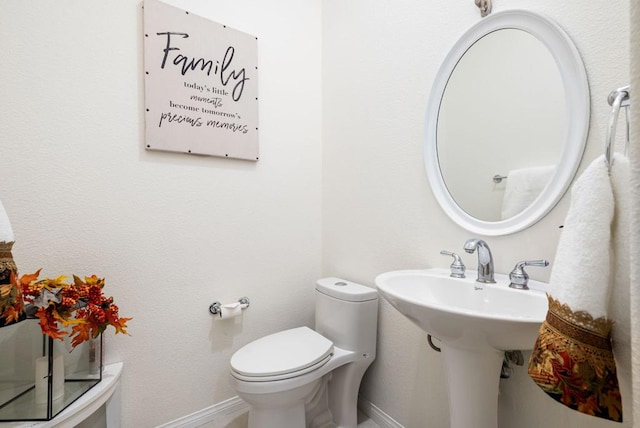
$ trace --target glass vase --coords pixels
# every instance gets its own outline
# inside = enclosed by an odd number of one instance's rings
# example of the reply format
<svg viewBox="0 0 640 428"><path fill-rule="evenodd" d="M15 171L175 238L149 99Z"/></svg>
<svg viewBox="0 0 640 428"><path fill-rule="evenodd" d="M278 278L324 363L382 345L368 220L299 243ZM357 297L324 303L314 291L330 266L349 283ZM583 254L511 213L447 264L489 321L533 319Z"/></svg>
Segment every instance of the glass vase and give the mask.
<svg viewBox="0 0 640 428"><path fill-rule="evenodd" d="M26 321L0 329L0 422L19 421L47 421L52 419L102 380L102 335L91 341L86 341L73 348L67 335L64 340L54 340L42 334L38 320L28 318Z"/></svg>

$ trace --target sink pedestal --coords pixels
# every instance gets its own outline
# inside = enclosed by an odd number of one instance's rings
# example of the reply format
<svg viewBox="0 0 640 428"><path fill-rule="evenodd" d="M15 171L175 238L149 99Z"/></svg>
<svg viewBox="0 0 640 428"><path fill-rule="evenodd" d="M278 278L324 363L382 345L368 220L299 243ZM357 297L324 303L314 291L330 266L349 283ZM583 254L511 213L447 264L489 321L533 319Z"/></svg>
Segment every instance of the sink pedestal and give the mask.
<svg viewBox="0 0 640 428"><path fill-rule="evenodd" d="M547 296L548 285L534 280L529 281L530 290L525 291L509 288L510 280L506 275L494 274L496 284L479 283L472 277L452 278L448 269L428 269L424 270L406 270L389 272L376 276L376 284L382 296L411 321L440 342L448 387L451 428L498 428L498 394L501 369L505 350L530 350L535 342L540 326L546 317L548 307Z"/></svg>
<svg viewBox="0 0 640 428"><path fill-rule="evenodd" d="M464 349L442 343L441 349L448 387L450 422L450 428L498 428L498 393L501 368L505 352L496 350L487 346L472 349Z"/></svg>

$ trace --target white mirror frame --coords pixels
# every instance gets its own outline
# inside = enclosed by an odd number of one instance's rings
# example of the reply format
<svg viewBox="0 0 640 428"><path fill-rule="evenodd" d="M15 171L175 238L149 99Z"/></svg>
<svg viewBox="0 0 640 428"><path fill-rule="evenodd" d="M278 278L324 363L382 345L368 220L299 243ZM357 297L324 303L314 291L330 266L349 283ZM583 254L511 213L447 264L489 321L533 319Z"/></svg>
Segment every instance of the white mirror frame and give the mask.
<svg viewBox="0 0 640 428"><path fill-rule="evenodd" d="M434 195L445 212L456 224L473 233L489 236L507 235L526 229L541 219L558 203L569 187L580 165L588 134L590 114L590 98L588 82L585 68L579 53L569 36L556 24L545 17L524 10L510 10L494 14L484 19L465 32L447 55L436 76L428 101L425 122L424 154L426 171ZM531 205L515 216L501 221L484 221L471 216L458 206L448 191L439 166L437 150L437 130L439 109L448 81L458 62L469 48L485 35L501 29L517 29L525 31L537 38L548 48L556 62L565 88L565 105L567 116L564 147L556 169L549 183Z"/></svg>

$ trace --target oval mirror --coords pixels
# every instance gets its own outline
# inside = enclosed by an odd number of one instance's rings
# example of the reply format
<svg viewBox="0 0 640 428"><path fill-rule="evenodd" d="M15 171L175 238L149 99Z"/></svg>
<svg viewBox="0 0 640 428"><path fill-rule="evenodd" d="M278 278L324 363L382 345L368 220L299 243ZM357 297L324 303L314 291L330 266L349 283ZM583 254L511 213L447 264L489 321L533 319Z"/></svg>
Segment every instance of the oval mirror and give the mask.
<svg viewBox="0 0 640 428"><path fill-rule="evenodd" d="M468 231L489 236L504 235L523 230L543 218L555 205L567 190L579 166L586 142L590 111L588 82L585 69L578 51L566 33L557 25L544 17L527 11L511 10L490 15L467 31L448 54L438 72L428 101L425 130L425 167L434 195L450 218Z"/></svg>

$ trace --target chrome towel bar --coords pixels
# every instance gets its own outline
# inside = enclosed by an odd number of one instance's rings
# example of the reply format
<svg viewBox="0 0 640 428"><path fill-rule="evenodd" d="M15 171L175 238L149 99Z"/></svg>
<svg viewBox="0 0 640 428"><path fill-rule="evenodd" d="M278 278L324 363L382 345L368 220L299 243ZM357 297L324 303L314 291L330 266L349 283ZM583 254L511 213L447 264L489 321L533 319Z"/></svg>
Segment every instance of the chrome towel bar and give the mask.
<svg viewBox="0 0 640 428"><path fill-rule="evenodd" d="M630 121L630 114L629 110L630 102L630 86L626 86L612 91L608 96L607 101L612 107L611 114L610 114L605 145L605 162L609 171L610 171L614 161L613 154L615 143L615 136L620 108L625 107L626 124L625 155L627 155L629 143Z"/></svg>

